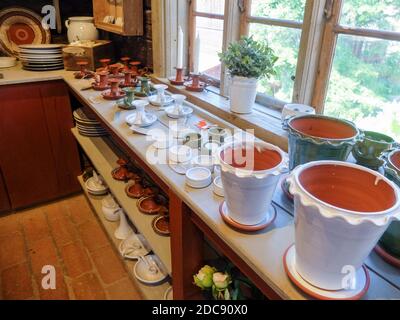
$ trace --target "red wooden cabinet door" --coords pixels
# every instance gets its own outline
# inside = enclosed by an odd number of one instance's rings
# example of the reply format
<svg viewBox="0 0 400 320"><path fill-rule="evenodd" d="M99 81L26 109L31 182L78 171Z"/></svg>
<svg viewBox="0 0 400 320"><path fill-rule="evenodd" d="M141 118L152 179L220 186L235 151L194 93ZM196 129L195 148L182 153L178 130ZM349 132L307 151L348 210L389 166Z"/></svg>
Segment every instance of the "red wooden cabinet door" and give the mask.
<svg viewBox="0 0 400 320"><path fill-rule="evenodd" d="M71 142L65 136L72 125L71 114L67 92L63 82L43 82L28 84L5 86L0 87L0 165L13 209L29 206L41 202L53 199L71 191L73 183L69 176L76 173L75 169L65 173L71 165L66 159L73 156L77 158L72 166L78 164L79 160L75 144L70 155ZM69 114L65 114L68 107Z"/></svg>
<svg viewBox="0 0 400 320"><path fill-rule="evenodd" d="M11 205L9 201L8 195L4 181L2 176L1 167L0 169L0 213L5 212L11 210Z"/></svg>

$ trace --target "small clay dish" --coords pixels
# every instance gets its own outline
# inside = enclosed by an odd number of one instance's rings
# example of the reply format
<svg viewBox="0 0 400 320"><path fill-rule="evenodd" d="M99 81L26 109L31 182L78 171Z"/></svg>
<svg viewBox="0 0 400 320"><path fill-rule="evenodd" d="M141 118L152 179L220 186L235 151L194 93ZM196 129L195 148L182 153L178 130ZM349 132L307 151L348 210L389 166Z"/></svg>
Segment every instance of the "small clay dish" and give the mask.
<svg viewBox="0 0 400 320"><path fill-rule="evenodd" d="M126 194L131 198L138 199L144 196L144 190L143 186L140 183L133 181L129 183L128 183L125 189Z"/></svg>
<svg viewBox="0 0 400 320"><path fill-rule="evenodd" d="M162 236L170 236L169 220L169 216L165 215L161 215L156 217L155 217L152 222L152 227L155 233L156 233Z"/></svg>
<svg viewBox="0 0 400 320"><path fill-rule="evenodd" d="M137 206L140 212L147 214L158 214L162 207L162 205L158 203L157 202L155 196L150 196L148 197L144 197L140 199L137 203Z"/></svg>
<svg viewBox="0 0 400 320"><path fill-rule="evenodd" d="M127 168L121 166L114 169L111 174L114 179L120 181L126 181L130 179L130 174L131 174Z"/></svg>

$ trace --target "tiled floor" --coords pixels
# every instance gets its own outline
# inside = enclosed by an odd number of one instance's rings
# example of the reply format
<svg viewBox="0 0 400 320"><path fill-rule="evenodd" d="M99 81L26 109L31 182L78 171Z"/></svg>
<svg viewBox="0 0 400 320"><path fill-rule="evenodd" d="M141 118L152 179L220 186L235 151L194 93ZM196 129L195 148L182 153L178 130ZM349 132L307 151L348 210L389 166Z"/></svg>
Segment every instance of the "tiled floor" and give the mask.
<svg viewBox="0 0 400 320"><path fill-rule="evenodd" d="M83 195L79 195L56 202L6 216L0 217L0 299L140 299L140 296L123 265ZM45 290L42 285L42 281L46 282L46 273L42 273L42 268L46 265L54 266L56 273L56 289Z"/></svg>

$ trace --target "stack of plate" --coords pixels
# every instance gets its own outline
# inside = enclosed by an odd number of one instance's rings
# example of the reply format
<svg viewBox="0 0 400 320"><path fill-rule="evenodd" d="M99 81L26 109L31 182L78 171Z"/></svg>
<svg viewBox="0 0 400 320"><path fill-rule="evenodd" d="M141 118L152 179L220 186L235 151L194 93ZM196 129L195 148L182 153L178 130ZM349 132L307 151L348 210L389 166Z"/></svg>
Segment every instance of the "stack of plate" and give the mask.
<svg viewBox="0 0 400 320"><path fill-rule="evenodd" d="M107 135L107 131L104 129L98 121L94 119L90 119L82 110L83 109L78 109L74 111L73 115L76 122L76 126L80 134L84 136L90 137L94 137L103 136Z"/></svg>
<svg viewBox="0 0 400 320"><path fill-rule="evenodd" d="M43 44L35 45L32 44L28 45L19 45L19 58L22 62L23 68L27 70L34 71L47 71L54 70L63 69L64 67L62 52L62 45L58 44Z"/></svg>

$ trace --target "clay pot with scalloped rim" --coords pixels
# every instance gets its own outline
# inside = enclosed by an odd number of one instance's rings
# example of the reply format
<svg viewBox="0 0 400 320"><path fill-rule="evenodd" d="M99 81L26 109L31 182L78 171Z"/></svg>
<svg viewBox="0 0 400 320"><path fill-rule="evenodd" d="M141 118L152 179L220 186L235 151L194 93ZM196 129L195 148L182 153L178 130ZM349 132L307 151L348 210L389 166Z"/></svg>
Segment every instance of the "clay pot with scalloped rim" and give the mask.
<svg viewBox="0 0 400 320"><path fill-rule="evenodd" d="M296 167L289 178L290 190L295 199L295 235L296 257L296 270L304 279L314 286L327 290L340 290L346 288L352 275L355 275L392 221L400 219L400 192L394 183L376 171L354 164L336 161L318 161ZM349 275L350 270L354 271Z"/></svg>

